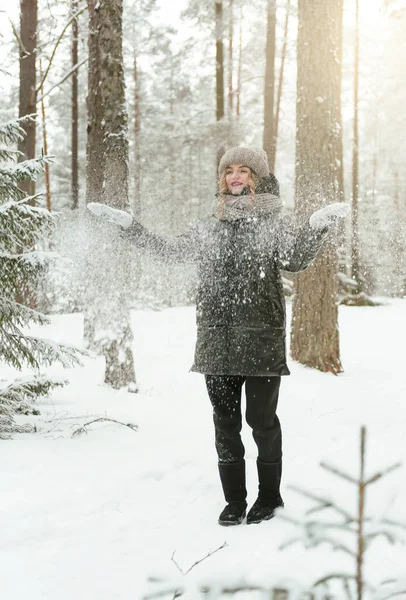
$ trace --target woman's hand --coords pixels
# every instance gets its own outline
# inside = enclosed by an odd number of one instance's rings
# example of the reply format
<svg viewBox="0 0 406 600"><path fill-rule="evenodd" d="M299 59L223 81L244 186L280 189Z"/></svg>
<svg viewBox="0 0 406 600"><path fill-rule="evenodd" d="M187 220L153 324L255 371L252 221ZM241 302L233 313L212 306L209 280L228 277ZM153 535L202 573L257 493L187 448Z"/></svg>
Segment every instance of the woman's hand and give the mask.
<svg viewBox="0 0 406 600"><path fill-rule="evenodd" d="M323 229L332 225L336 224L339 220L344 218L348 215L350 211L350 206L344 203L340 202L328 205L318 210L311 215L309 221L309 225L315 229Z"/></svg>
<svg viewBox="0 0 406 600"><path fill-rule="evenodd" d="M99 203L92 202L87 204L87 208L91 213L108 221L109 222L121 227L121 228L125 230L130 228L133 222L133 217L128 213L124 211L112 208L112 207Z"/></svg>

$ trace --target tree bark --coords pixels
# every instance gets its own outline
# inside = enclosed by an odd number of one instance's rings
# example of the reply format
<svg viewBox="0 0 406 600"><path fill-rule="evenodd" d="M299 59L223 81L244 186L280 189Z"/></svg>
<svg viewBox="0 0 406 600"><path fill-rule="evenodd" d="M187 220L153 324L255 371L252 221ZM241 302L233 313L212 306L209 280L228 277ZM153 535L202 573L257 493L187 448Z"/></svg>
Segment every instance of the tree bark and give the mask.
<svg viewBox="0 0 406 600"><path fill-rule="evenodd" d="M274 123L274 150L271 157L270 168L271 172L275 171L276 156L277 148L281 102L283 85L284 75L284 68L287 50L288 32L290 9L290 0L287 0L286 7L286 12L284 30L284 37L281 54L281 62L278 81L277 98Z"/></svg>
<svg viewBox="0 0 406 600"><path fill-rule="evenodd" d="M49 168L49 164L47 162L44 167L45 183L45 190L46 206L47 210L51 212L52 208L51 199L50 176ZM43 151L45 156L49 155L48 154L47 131L46 128L46 118L45 103L43 98L41 101L42 126L43 138ZM41 59L40 62L40 72L42 72L41 65Z"/></svg>
<svg viewBox="0 0 406 600"><path fill-rule="evenodd" d="M86 168L86 203L93 202L101 202L103 193L104 169L103 134L102 128L103 114L102 100L100 87L101 73L101 64L99 42L99 21L100 5L99 0L88 0L89 25L88 46L89 53L88 66L87 123Z"/></svg>
<svg viewBox="0 0 406 600"><path fill-rule="evenodd" d="M267 13L266 59L265 72L264 97L264 119L263 142L263 147L268 157L269 166L274 164L275 146L274 104L275 76L275 62L276 40L276 4L275 0L268 0Z"/></svg>
<svg viewBox="0 0 406 600"><path fill-rule="evenodd" d="M359 208L358 204L359 184L359 157L358 153L359 141L359 128L358 117L359 103L358 99L359 93L359 0L356 0L355 46L354 53L354 88L353 92L354 96L353 136L352 176L352 217L351 221L352 227L351 250L351 276L357 284L356 294L360 292L362 288L360 266L359 229Z"/></svg>
<svg viewBox="0 0 406 600"><path fill-rule="evenodd" d="M233 115L234 100L233 79L233 0L229 0L229 49L228 72L228 93L229 115L230 120Z"/></svg>
<svg viewBox="0 0 406 600"><path fill-rule="evenodd" d="M215 21L216 43L216 120L221 121L224 116L224 59L223 36L223 6L222 1L215 1Z"/></svg>
<svg viewBox="0 0 406 600"><path fill-rule="evenodd" d="M72 111L71 118L72 120L71 127L71 203L72 209L77 209L79 205L79 170L78 151L79 129L78 100L78 70L76 69L72 74ZM72 69L78 64L78 42L79 30L78 17L72 21L72 43L71 47L72 61ZM78 0L72 0L72 14L78 11Z"/></svg>
<svg viewBox="0 0 406 600"><path fill-rule="evenodd" d="M242 60L242 25L243 19L242 6L240 7L239 40L238 67L237 72L237 83L236 106L236 116L238 120L240 116L241 104L241 82Z"/></svg>
<svg viewBox="0 0 406 600"><path fill-rule="evenodd" d="M38 11L37 4L37 0L20 0L20 36L21 42L19 63L20 67L19 102L19 117L36 113L36 55ZM18 145L18 150L22 153L21 160L33 159L35 157L36 135L36 123L34 122L26 123L23 127L26 133L25 137ZM20 182L19 187L30 196L35 195L35 181Z"/></svg>
<svg viewBox="0 0 406 600"><path fill-rule="evenodd" d="M122 210L129 210L128 131L128 119L125 104L124 72L122 50L122 0L89 0L89 101L87 162L87 201L98 201ZM95 231L97 252L89 278L93 278L92 283L95 298L92 306L88 307L88 333L93 336L92 342L105 358L105 383L117 389L126 386L135 391L135 375L132 348L132 333L130 323L129 298L130 294L128 253L122 243L117 231L112 232L107 244L105 238L110 232L101 227L99 232ZM95 156L101 163L95 163ZM100 177L99 181L94 180L96 176Z"/></svg>
<svg viewBox="0 0 406 600"><path fill-rule="evenodd" d="M297 120L295 188L295 208L299 217L307 219L311 213L325 204L340 200L338 181L339 176L338 159L340 129L337 125L340 111L337 89L340 77L339 50L340 5L334 0L325 0L317 2L310 0L299 0L298 8L299 28L298 33ZM337 294L337 252L334 242L328 242L313 265L296 279L291 332L291 349L292 357L307 366L334 373L342 372L339 344Z"/></svg>
<svg viewBox="0 0 406 600"><path fill-rule="evenodd" d="M133 69L134 79L134 203L133 210L135 218L139 218L141 214L141 157L140 136L141 132L140 113L139 75L137 61L136 51L134 49L134 65Z"/></svg>

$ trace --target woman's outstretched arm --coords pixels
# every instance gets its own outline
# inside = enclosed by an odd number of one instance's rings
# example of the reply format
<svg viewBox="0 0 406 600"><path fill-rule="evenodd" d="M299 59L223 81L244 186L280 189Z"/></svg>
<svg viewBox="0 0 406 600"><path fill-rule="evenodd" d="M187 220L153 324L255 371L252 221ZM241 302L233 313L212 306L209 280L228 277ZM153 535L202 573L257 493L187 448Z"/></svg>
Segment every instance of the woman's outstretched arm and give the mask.
<svg viewBox="0 0 406 600"><path fill-rule="evenodd" d="M119 227L120 235L148 253L153 257L167 264L176 264L184 262L189 262L193 263L197 261L198 243L197 228L191 228L187 232L172 239L168 240L151 232L133 218L129 213L98 203L89 203L87 206L88 210L97 216Z"/></svg>
<svg viewBox="0 0 406 600"><path fill-rule="evenodd" d="M323 208L312 214L308 222L301 225L296 225L291 218L287 217L281 219L277 230L277 248L280 267L283 270L293 272L300 272L306 270L314 260L325 241L332 227L341 219L346 217L349 211L349 206L342 203L334 203Z"/></svg>

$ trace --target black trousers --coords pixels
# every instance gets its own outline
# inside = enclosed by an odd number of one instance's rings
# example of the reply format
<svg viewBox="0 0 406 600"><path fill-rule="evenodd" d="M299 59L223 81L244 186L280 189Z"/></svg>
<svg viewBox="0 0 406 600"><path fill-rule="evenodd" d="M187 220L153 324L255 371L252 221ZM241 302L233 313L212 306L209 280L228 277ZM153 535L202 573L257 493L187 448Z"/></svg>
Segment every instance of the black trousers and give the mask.
<svg viewBox="0 0 406 600"><path fill-rule="evenodd" d="M213 407L213 417L215 429L215 443L219 463L234 463L240 461L244 458L245 451L241 437L242 421L241 402L242 388L245 382L246 408L246 421L251 428L254 440L258 448L258 460L272 464L282 460L282 437L280 423L276 414L281 377L226 376L206 375L205 379L209 397Z"/></svg>

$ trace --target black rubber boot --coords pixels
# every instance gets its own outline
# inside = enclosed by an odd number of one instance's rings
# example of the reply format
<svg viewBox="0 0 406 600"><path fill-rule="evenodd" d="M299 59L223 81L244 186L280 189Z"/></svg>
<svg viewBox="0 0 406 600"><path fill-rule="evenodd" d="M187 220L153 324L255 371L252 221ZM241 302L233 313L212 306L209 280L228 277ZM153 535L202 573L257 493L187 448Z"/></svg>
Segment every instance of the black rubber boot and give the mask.
<svg viewBox="0 0 406 600"><path fill-rule="evenodd" d="M223 526L230 526L237 525L241 524L246 515L247 502L242 502L234 501L227 504L219 516L218 523Z"/></svg>
<svg viewBox="0 0 406 600"><path fill-rule="evenodd" d="M285 506L282 499L280 495L278 498L272 499L266 499L259 497L257 499L249 511L247 515L247 524L256 524L261 522L265 520L269 520L275 516L275 510L279 507Z"/></svg>
<svg viewBox="0 0 406 600"><path fill-rule="evenodd" d="M246 500L247 493L246 489L245 472L245 460L234 463L219 463L218 467L225 499L227 504L221 513L218 520L219 524L225 526L236 525L241 524L246 514L247 505Z"/></svg>
<svg viewBox="0 0 406 600"><path fill-rule="evenodd" d="M257 459L257 464L259 487L258 497L254 504L249 511L247 517L247 524L260 523L261 521L268 520L274 517L276 508L285 506L280 493L280 485L282 469L282 465L281 461L273 463L267 463Z"/></svg>

